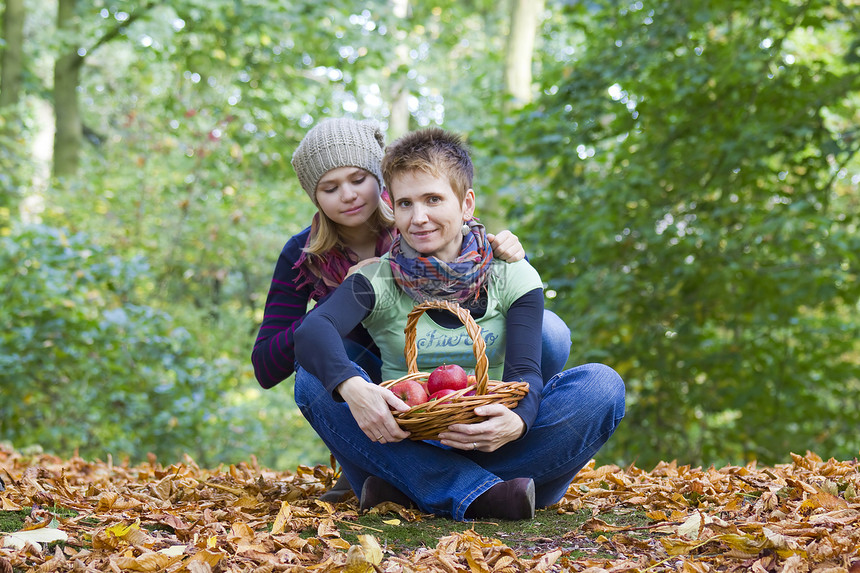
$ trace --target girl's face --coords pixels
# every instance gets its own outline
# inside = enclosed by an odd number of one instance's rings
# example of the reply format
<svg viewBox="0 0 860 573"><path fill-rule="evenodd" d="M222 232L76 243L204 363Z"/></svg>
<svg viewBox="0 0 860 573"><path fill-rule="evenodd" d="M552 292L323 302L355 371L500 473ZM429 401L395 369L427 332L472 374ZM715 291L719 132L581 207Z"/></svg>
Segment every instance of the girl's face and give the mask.
<svg viewBox="0 0 860 573"><path fill-rule="evenodd" d="M336 224L346 227L358 227L365 224L378 207L380 199L380 193L379 184L375 177L365 170L355 167L340 167L328 171L317 184L315 196L320 209L328 218Z"/></svg>
<svg viewBox="0 0 860 573"><path fill-rule="evenodd" d="M395 223L404 240L419 253L426 256L434 256L446 262L453 261L459 256L463 238L462 229L464 221L472 218L475 206L474 190L469 189L461 203L447 180L426 173L416 172L401 173L392 179L389 190L393 199Z"/></svg>

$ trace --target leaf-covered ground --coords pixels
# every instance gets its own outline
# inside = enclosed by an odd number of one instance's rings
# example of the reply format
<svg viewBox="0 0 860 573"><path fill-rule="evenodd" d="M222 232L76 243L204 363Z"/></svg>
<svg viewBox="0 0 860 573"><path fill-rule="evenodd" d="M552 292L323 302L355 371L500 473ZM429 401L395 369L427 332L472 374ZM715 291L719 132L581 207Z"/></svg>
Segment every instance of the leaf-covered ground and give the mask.
<svg viewBox="0 0 860 573"><path fill-rule="evenodd" d="M860 572L860 475L857 461L822 460L813 454L791 456L792 463L770 467L693 468L664 462L649 472L635 467L589 466L580 473L559 505L539 511L534 521L462 524L392 506L379 513L359 515L354 497L334 506L315 499L334 479L333 469L322 466L281 473L247 463L210 470L199 468L191 459L165 467L154 460L137 466L21 454L0 444L0 537L0 573L74 571L255 572L291 571L360 572L380 571L475 572L518 571L649 571Z"/></svg>

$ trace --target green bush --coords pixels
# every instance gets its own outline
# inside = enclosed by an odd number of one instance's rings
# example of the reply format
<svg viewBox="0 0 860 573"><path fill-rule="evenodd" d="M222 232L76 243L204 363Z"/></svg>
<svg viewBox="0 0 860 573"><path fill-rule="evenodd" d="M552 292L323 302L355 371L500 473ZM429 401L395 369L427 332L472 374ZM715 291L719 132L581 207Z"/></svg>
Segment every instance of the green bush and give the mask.
<svg viewBox="0 0 860 573"><path fill-rule="evenodd" d="M191 335L164 312L158 311L138 300L137 287L150 281L148 265L138 257L127 260L90 242L83 234L67 234L64 230L37 225L12 227L10 235L0 239L0 293L0 385L3 395L0 405L0 437L18 445L41 444L45 449L65 454L77 449L83 456L102 457L107 453L139 457L147 452L172 460L187 452L203 463L222 461L237 452L229 425L237 407L231 404L225 392L235 386L240 367L230 359L208 360L196 355L197 347Z"/></svg>

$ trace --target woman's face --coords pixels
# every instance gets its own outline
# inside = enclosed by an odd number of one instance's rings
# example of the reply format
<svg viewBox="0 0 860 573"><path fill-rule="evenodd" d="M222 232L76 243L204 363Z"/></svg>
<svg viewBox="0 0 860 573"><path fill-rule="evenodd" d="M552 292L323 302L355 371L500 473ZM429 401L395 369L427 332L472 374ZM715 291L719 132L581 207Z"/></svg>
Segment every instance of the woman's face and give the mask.
<svg viewBox="0 0 860 573"><path fill-rule="evenodd" d="M469 189L461 204L448 181L423 172L410 172L401 174L393 178L389 190L393 200L395 224L404 240L414 249L425 256L434 256L447 262L453 261L459 256L462 243L462 228L464 221L472 218L475 206L474 190Z"/></svg>
<svg viewBox="0 0 860 573"><path fill-rule="evenodd" d="M335 224L347 227L357 227L365 224L378 207L380 199L379 184L375 177L365 170L355 167L340 167L328 171L317 184L315 196L320 209Z"/></svg>

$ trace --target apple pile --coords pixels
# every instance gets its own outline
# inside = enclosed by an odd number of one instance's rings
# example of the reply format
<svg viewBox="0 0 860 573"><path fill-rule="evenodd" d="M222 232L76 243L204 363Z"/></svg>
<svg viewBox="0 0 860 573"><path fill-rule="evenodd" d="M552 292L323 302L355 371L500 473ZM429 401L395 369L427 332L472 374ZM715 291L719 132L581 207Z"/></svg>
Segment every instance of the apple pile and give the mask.
<svg viewBox="0 0 860 573"><path fill-rule="evenodd" d="M428 377L425 385L415 380L404 380L395 384L390 388L392 392L409 406L413 406L435 400L442 400L447 396L465 388L474 383L474 376L467 375L464 369L458 365L452 364L443 364L432 371Z"/></svg>

